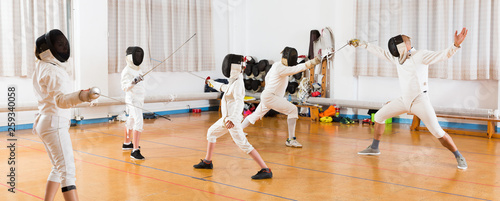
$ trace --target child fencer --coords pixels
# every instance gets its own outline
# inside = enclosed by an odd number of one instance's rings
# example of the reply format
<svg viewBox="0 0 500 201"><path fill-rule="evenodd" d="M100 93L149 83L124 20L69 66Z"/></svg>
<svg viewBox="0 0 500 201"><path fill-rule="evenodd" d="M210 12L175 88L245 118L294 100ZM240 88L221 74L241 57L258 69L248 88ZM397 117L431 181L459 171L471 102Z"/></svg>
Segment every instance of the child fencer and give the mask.
<svg viewBox="0 0 500 201"><path fill-rule="evenodd" d="M320 63L320 59L317 57L302 64L297 64L298 54L296 48L285 47L282 53L282 57L281 62L275 62L267 74L265 80L266 85L261 95L261 102L252 114L246 117L242 124L243 129L251 124L255 124L255 122L263 117L269 110L273 109L288 116L287 120L288 124L288 138L285 143L286 146L299 148L303 146L296 140L295 133L296 122L298 118L298 111L296 106L284 99L285 92L288 84L288 77L313 67Z"/></svg>
<svg viewBox="0 0 500 201"><path fill-rule="evenodd" d="M459 169L467 169L467 164L465 159L458 150L451 137L440 127L434 110L427 95L428 87L428 69L429 65L448 59L454 55L460 48L467 34L467 29L463 28L460 34L455 33L454 38L454 44L443 50L437 52L425 50L415 50L411 45L410 37L403 35L396 36L390 39L388 44L389 51L384 50L378 46L354 39L348 43L355 47L359 46L363 47L380 58L388 61L396 65L402 94L402 96L391 101L380 109L375 115L375 130L373 143L364 150L357 153L361 155L380 155L379 142L385 129L385 120L392 117L405 113L410 113L420 118L430 131L440 142L445 147L454 153Z"/></svg>
<svg viewBox="0 0 500 201"><path fill-rule="evenodd" d="M222 67L222 71L225 77L229 78L229 84L223 84L210 79L207 80L207 84L219 91L224 92L224 94L221 100L221 109L222 117L209 128L207 134L207 138L208 142L207 147L207 152L204 160L203 158L200 163L193 166L194 168L201 169L213 169L212 154L215 147L216 139L229 132L234 141L238 146L242 150L248 154L257 162L261 169L257 174L250 177L253 179L263 179L272 178L272 173L255 148L249 143L244 134L241 126L241 122L243 118L244 99L245 91L242 73L244 69L242 66L243 56L240 55L228 54L224 59Z"/></svg>
<svg viewBox="0 0 500 201"><path fill-rule="evenodd" d="M69 132L71 113L69 108L73 107L82 102L89 102L99 97L99 92L97 88L93 88L86 90L79 90L75 92L71 92L71 81L69 76L65 69L65 63L68 59L70 55L70 49L68 40L60 30L54 29L37 38L35 46L36 65L33 77L33 88L38 101L38 105L39 111L33 126L33 133L38 135L43 143L53 166L47 181L44 200L54 200L55 195L61 185L64 200L78 200L78 197L75 183L76 179L75 166L72 145Z"/></svg>
<svg viewBox="0 0 500 201"><path fill-rule="evenodd" d="M125 98L126 106L129 115L126 122L124 142L122 146L122 150L132 150L130 158L141 160L145 159L141 153L139 144L140 136L143 131L143 113L141 108L143 108L145 96L145 89L143 80L142 71L139 65L143 62L144 53L143 48L136 46L132 46L127 48L125 57L127 65L126 65L121 74L121 88L126 94ZM132 133L132 139L130 138Z"/></svg>

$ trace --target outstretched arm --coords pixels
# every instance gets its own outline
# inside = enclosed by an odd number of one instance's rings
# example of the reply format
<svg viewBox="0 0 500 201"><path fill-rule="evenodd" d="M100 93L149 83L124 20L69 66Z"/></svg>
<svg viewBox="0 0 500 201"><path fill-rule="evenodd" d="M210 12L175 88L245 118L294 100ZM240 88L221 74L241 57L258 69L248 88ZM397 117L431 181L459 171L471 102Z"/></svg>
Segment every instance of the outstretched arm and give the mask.
<svg viewBox="0 0 500 201"><path fill-rule="evenodd" d="M229 85L218 82L215 81L211 79L207 79L206 82L209 86L217 90L218 91L223 92L227 92L228 87Z"/></svg>
<svg viewBox="0 0 500 201"><path fill-rule="evenodd" d="M457 30L455 33L454 36L454 45L449 47L446 49L439 51L421 51L423 52L422 57L422 63L428 65L430 65L448 59L454 55L458 50L459 49L461 44L464 40L467 34L468 30L464 27L459 35Z"/></svg>
<svg viewBox="0 0 500 201"><path fill-rule="evenodd" d="M288 76L293 75L306 70L315 66L321 62L321 60L317 57L314 58L302 64L299 64L295 66L276 66L281 68L278 72L281 74L279 75Z"/></svg>
<svg viewBox="0 0 500 201"><path fill-rule="evenodd" d="M394 63L396 62L397 63L396 57L393 57L391 53L387 51L376 45L370 44L364 41L362 41L358 39L353 39L349 41L348 44L355 47L359 47L359 46L364 48L378 57L384 60Z"/></svg>

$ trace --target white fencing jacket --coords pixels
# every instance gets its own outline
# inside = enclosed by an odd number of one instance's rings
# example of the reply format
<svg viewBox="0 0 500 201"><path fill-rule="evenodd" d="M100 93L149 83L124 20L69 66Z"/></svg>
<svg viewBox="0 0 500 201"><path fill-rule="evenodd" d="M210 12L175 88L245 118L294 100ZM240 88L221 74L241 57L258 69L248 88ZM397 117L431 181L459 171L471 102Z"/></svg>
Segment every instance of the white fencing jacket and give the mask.
<svg viewBox="0 0 500 201"><path fill-rule="evenodd" d="M282 98L285 94L286 89L288 85L288 76L293 75L308 69L305 64L306 63L299 64L295 66L286 66L279 62L275 62L267 74L265 80L265 90L261 93L270 93Z"/></svg>
<svg viewBox="0 0 500 201"><path fill-rule="evenodd" d="M131 104L138 106L144 105L143 104L146 94L145 92L144 81L142 81L134 85L135 84L132 84L133 79L141 74L142 74L142 70L137 66L135 66L131 60L131 56L126 58L127 65L123 70L121 74L121 86L122 90L126 92L125 101L126 103Z"/></svg>
<svg viewBox="0 0 500 201"><path fill-rule="evenodd" d="M33 88L38 101L39 115L46 115L63 117L67 119L71 119L71 113L70 108L82 102L79 98L80 91L78 91L71 93L71 87L72 85L68 74L61 65L63 65L51 55L51 57L36 61L36 65L33 76Z"/></svg>
<svg viewBox="0 0 500 201"><path fill-rule="evenodd" d="M420 50L410 49L410 57L401 66L398 61L398 58L391 55L390 52L385 50L378 46L369 43L363 46L370 52L381 58L391 62L396 65L401 89L402 93L402 97L405 104L409 104L420 94L428 90L428 69L429 65L445 60L453 56L460 48L453 45L443 50L439 51Z"/></svg>
<svg viewBox="0 0 500 201"><path fill-rule="evenodd" d="M243 79L243 75L240 73L237 79L233 81L229 80L229 84L224 84L217 82L209 82L215 87L213 88L219 91L224 92L224 94L221 100L221 108L222 118L225 119L224 124L228 119L234 124L241 123L243 119L243 115L245 91Z"/></svg>

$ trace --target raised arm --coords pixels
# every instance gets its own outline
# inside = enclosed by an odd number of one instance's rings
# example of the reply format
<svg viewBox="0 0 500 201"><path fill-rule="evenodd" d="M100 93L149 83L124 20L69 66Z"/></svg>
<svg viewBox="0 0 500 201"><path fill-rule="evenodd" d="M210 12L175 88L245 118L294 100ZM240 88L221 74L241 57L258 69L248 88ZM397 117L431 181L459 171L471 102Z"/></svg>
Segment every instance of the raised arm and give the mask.
<svg viewBox="0 0 500 201"><path fill-rule="evenodd" d="M288 76L293 75L306 70L315 66L321 62L321 60L317 57L315 57L315 58L306 62L302 64L299 64L295 66L288 66L280 65L276 65L277 68L281 68L278 71L280 75L284 76Z"/></svg>
<svg viewBox="0 0 500 201"><path fill-rule="evenodd" d="M442 61L446 60L453 56L460 48L461 43L464 41L468 31L465 27L464 27L459 35L457 30L454 35L454 45L451 46L446 49L439 51L422 51L422 56L421 54L423 64L429 65Z"/></svg>
<svg viewBox="0 0 500 201"><path fill-rule="evenodd" d="M419 55L415 55L421 57L422 63L426 65L430 65L438 62L446 60L453 56L460 48L453 45L451 45L451 46L443 50L439 51L434 51L424 50L420 51Z"/></svg>

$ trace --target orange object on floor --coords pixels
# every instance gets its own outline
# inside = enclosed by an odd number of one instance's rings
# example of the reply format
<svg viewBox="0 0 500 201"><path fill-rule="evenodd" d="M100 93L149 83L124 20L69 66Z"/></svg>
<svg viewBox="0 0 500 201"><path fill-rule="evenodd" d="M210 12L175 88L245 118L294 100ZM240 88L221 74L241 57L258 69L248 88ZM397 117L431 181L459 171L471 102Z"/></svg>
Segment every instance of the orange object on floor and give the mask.
<svg viewBox="0 0 500 201"><path fill-rule="evenodd" d="M336 112L336 110L335 106L331 105L328 109L318 115L321 117L330 116L334 116Z"/></svg>

